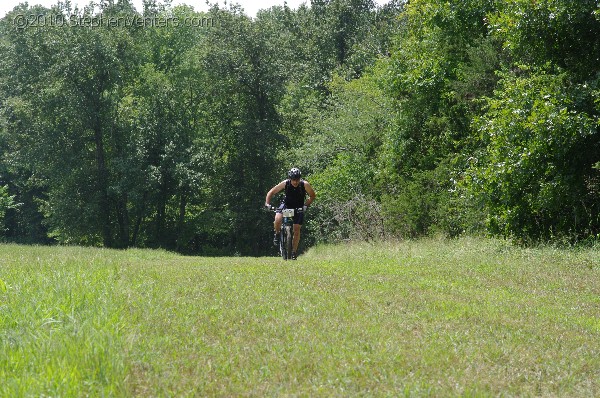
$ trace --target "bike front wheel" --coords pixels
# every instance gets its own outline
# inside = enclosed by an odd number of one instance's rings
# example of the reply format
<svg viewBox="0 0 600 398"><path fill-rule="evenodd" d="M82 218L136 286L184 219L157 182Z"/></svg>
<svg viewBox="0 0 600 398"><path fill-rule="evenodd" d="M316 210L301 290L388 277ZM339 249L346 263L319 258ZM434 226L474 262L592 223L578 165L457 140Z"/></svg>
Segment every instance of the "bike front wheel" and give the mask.
<svg viewBox="0 0 600 398"><path fill-rule="evenodd" d="M291 259L292 253L293 232L291 226L285 226L282 228L280 241L281 243L281 247L280 249L283 260Z"/></svg>

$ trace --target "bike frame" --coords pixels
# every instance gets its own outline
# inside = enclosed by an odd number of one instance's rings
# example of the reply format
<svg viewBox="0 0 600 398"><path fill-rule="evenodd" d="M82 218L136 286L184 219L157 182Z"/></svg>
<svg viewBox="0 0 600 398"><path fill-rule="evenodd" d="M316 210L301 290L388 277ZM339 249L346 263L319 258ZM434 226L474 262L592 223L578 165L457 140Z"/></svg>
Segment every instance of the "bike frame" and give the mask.
<svg viewBox="0 0 600 398"><path fill-rule="evenodd" d="M292 258L293 246L294 233L293 226L293 219L295 214L303 212L303 208L296 208L294 209L283 209L282 212L283 219L280 234L280 245L279 250L283 260L287 260Z"/></svg>

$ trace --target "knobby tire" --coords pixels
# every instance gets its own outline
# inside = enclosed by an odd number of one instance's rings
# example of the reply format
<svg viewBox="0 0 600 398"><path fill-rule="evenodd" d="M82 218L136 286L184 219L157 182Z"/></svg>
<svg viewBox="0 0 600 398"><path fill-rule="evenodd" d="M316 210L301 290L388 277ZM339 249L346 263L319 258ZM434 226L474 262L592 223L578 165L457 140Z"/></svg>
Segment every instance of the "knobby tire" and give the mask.
<svg viewBox="0 0 600 398"><path fill-rule="evenodd" d="M286 229L286 245L287 259L291 259L292 257L293 234L293 230L291 226L287 226Z"/></svg>
<svg viewBox="0 0 600 398"><path fill-rule="evenodd" d="M291 226L287 225L282 228L281 233L280 242L280 251L283 259L286 260L293 258L292 257L293 231Z"/></svg>
<svg viewBox="0 0 600 398"><path fill-rule="evenodd" d="M286 237L286 233L285 226L281 228L280 237L280 253L284 261L285 260L287 259L287 255L286 250L287 246Z"/></svg>

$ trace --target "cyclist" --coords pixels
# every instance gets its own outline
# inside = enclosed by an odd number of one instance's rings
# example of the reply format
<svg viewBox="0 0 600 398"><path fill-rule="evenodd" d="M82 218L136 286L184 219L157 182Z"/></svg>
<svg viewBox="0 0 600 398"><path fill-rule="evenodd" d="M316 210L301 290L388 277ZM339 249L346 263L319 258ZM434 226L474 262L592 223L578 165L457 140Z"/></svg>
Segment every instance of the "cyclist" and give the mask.
<svg viewBox="0 0 600 398"><path fill-rule="evenodd" d="M301 178L301 171L295 167L288 172L288 179L281 182L272 188L266 195L265 206L270 208L270 202L273 196L282 191L286 192L282 202L276 211L274 226L275 233L274 238L274 245L279 246L279 236L283 220L282 210L285 208L303 208L303 212L298 212L294 215L293 226L292 259L295 260L300 238L300 229L303 222L304 214L307 208L314 200L316 196L315 192L309 183ZM307 193L309 197L305 200Z"/></svg>

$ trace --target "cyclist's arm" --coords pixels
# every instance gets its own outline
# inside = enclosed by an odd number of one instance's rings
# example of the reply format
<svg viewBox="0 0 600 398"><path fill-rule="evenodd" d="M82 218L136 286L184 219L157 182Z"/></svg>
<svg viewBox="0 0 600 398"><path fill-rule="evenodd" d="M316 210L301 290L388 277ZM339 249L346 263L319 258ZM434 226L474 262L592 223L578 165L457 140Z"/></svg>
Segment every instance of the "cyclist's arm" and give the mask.
<svg viewBox="0 0 600 398"><path fill-rule="evenodd" d="M286 179L275 186L267 193L265 201L265 206L269 206L271 201L272 197L284 189L286 184Z"/></svg>
<svg viewBox="0 0 600 398"><path fill-rule="evenodd" d="M305 189L309 196L305 203L305 206L309 206L314 200L316 196L316 194L314 190L310 184L306 181L304 181L304 185Z"/></svg>

